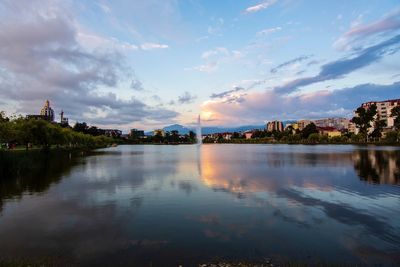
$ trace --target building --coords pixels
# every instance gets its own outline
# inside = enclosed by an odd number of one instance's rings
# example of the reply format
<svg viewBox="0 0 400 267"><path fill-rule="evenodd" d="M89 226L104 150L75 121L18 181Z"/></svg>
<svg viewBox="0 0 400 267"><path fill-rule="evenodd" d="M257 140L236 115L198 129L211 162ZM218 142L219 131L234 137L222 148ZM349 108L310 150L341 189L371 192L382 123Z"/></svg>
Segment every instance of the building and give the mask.
<svg viewBox="0 0 400 267"><path fill-rule="evenodd" d="M286 131L290 129L292 133L292 134L296 134L297 132L298 130L299 132L299 124L297 123L290 123L286 125L284 130Z"/></svg>
<svg viewBox="0 0 400 267"><path fill-rule="evenodd" d="M398 173L399 168L398 157L397 151L390 151L384 150L380 151L372 150L354 150L352 158L353 158L355 168L361 180L363 180L367 182L377 184L375 183L398 185L400 181Z"/></svg>
<svg viewBox="0 0 400 267"><path fill-rule="evenodd" d="M122 135L122 131L117 129L104 129L101 131L104 131L104 135L108 137L115 137L120 138Z"/></svg>
<svg viewBox="0 0 400 267"><path fill-rule="evenodd" d="M362 103L360 107L367 109L371 107L372 105L376 105L377 109L377 113L375 117L375 120L379 119L384 121L386 125L385 129L384 127L384 132L392 130L394 126L394 117L391 117L392 113L392 109L397 106L400 106L400 99L392 99L394 100L376 101L372 101L364 103ZM355 128L355 129L351 131L357 134L358 132L358 128L357 130L354 124L354 127L350 124L350 128ZM371 123L372 127L369 129L369 133L372 133L374 129L374 125L375 124ZM357 115L356 111L354 116L358 116Z"/></svg>
<svg viewBox="0 0 400 267"><path fill-rule="evenodd" d="M44 107L41 109L40 114L40 115L45 117L46 119L47 120L52 122L53 120L54 122L54 112L52 108L51 109L49 100L46 100Z"/></svg>
<svg viewBox="0 0 400 267"><path fill-rule="evenodd" d="M394 124L394 119L395 118L391 117L391 112L394 107L399 106L400 106L400 99L396 99L392 100L380 101L375 101L367 102L362 104L361 107L366 108L368 108L375 104L377 108L377 115L376 117L386 122L387 128L393 128Z"/></svg>
<svg viewBox="0 0 400 267"><path fill-rule="evenodd" d="M231 140L233 135L233 133L227 132L221 134L223 139L227 140Z"/></svg>
<svg viewBox="0 0 400 267"><path fill-rule="evenodd" d="M350 119L348 130L348 132L356 134L358 134L358 130L355 124L356 123L353 123Z"/></svg>
<svg viewBox="0 0 400 267"><path fill-rule="evenodd" d="M69 125L68 118L64 117L64 113L62 109L61 111L60 116L60 125L63 127L68 127Z"/></svg>
<svg viewBox="0 0 400 267"><path fill-rule="evenodd" d="M301 131L308 125L312 123L312 121L310 120L300 120L296 123L298 124L298 129Z"/></svg>
<svg viewBox="0 0 400 267"><path fill-rule="evenodd" d="M145 134L143 130L133 129L131 129L129 135L129 137L135 139L139 139L144 138Z"/></svg>
<svg viewBox="0 0 400 267"><path fill-rule="evenodd" d="M350 120L345 118L327 118L323 119L319 119L314 121L314 122L317 127L333 127L339 130L346 129L350 128L349 127Z"/></svg>
<svg viewBox="0 0 400 267"><path fill-rule="evenodd" d="M320 135L327 135L329 137L334 137L341 136L342 134L340 130L334 127L330 127L329 126L325 127L317 127L317 129Z"/></svg>
<svg viewBox="0 0 400 267"><path fill-rule="evenodd" d="M266 126L267 131L272 132L272 131L276 131L283 132L284 129L283 124L281 121L270 121L272 122L268 122Z"/></svg>
<svg viewBox="0 0 400 267"><path fill-rule="evenodd" d="M27 115L26 118L28 119L45 120L51 122L55 121L54 120L54 112L52 108L51 109L49 100L46 100L45 104L41 110L39 115L33 114L35 115Z"/></svg>
<svg viewBox="0 0 400 267"><path fill-rule="evenodd" d="M253 131L247 131L244 133L245 139L251 139L253 135Z"/></svg>

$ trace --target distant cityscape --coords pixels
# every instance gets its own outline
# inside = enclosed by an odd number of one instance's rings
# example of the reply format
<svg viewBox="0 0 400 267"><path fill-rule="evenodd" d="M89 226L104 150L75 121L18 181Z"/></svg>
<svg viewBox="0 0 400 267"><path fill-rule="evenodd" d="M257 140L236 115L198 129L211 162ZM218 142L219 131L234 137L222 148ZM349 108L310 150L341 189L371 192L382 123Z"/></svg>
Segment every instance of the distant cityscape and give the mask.
<svg viewBox="0 0 400 267"><path fill-rule="evenodd" d="M242 138L249 139L254 138L255 132L262 130L269 132L280 132L291 131L295 133L303 130L312 123L315 125L320 135L325 135L329 137L336 137L348 133L358 134L360 130L351 119L340 117L332 117L313 120L309 119L305 119L294 121L282 121L276 120L267 122L264 127L250 127L235 128L238 131L227 131L223 128L213 128L213 133L206 133L202 135L202 139L209 138L221 138L228 140L239 134ZM160 129L156 129L150 132L138 129L131 129L128 134L123 134L122 130L116 129L103 129L92 126L91 128L95 128L97 135L104 135L110 137L125 138L146 139L148 135L165 137L169 132L180 135L187 134L196 130L179 125L174 125ZM395 118L392 115L392 109L397 106L400 106L400 99L394 99L382 101L372 101L360 104L361 108L367 109L374 105L376 106L376 113L374 120L384 121L384 126L382 132L383 136L388 132L394 130L394 122ZM48 121L52 123L58 124L62 127L70 127L68 118L64 116L64 111L61 109L59 120L55 121L55 113L53 109L50 105L50 101L47 99L39 114L32 114L25 116L30 119L40 119ZM373 133L376 124L372 123L371 127L368 129L368 133ZM81 123L77 122L75 126L82 124L87 127L86 123ZM354 115L356 118L357 114L355 111Z"/></svg>

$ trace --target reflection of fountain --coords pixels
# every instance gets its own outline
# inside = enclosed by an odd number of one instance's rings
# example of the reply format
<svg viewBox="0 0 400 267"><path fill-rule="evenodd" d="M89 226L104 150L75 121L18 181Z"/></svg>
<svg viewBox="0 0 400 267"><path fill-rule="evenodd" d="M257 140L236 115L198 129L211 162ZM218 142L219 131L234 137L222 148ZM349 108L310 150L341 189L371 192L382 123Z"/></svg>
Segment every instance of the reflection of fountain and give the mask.
<svg viewBox="0 0 400 267"><path fill-rule="evenodd" d="M201 125L201 119L199 114L198 119L196 132L197 144L200 145L202 144L202 140Z"/></svg>

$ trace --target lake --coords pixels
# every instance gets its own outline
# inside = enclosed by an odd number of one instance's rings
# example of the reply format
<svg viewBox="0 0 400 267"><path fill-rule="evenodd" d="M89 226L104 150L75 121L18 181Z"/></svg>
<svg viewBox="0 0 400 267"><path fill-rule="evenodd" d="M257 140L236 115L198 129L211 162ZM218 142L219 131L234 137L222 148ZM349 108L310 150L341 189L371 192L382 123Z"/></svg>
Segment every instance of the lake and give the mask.
<svg viewBox="0 0 400 267"><path fill-rule="evenodd" d="M331 145L228 145L122 146L85 153L51 152L47 154L36 152L2 153L0 160L0 259L34 262L50 262L56 265L109 266L191 266L215 260L256 261L268 258L280 263L286 262L385 265L390 266L400 263L400 149L392 147L366 147Z"/></svg>

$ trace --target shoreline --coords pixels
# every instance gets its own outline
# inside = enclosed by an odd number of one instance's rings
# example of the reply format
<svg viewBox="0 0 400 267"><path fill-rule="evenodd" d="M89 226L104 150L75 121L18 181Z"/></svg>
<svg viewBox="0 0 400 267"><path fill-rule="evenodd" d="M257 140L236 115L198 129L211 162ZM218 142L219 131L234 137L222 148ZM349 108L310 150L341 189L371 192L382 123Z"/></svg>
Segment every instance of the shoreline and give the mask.
<svg viewBox="0 0 400 267"><path fill-rule="evenodd" d="M90 152L95 151L101 149L111 148L121 146L191 146L195 146L199 144L193 143L128 143L120 143L118 144L90 148L88 147L53 147L49 148L33 147L28 150L24 147L19 147L11 149L0 149L0 153L6 153L41 152L45 153L58 151L61 152ZM268 142L256 142L252 141L248 142L233 142L225 141L227 142L205 143L200 144L203 145L284 145L293 146L297 145L312 146L343 146L348 145L348 146L371 147L400 147L400 143L306 143L308 142L300 143Z"/></svg>
<svg viewBox="0 0 400 267"><path fill-rule="evenodd" d="M399 147L400 145L399 143L305 143L294 143L272 142L217 142L215 143L203 143L200 145L222 145L227 144L244 145L248 144L255 145L261 145L259 144L266 145L305 145L309 146L320 145L344 145L365 146L394 146ZM156 145L174 146L185 145L197 145L196 143L190 144L186 143L178 144L153 143L152 143L123 143L118 145Z"/></svg>

